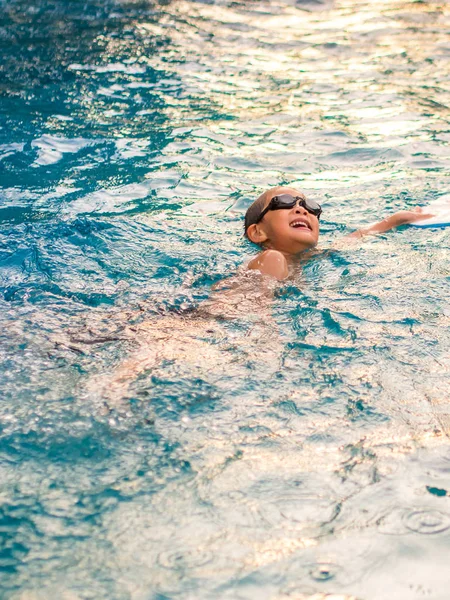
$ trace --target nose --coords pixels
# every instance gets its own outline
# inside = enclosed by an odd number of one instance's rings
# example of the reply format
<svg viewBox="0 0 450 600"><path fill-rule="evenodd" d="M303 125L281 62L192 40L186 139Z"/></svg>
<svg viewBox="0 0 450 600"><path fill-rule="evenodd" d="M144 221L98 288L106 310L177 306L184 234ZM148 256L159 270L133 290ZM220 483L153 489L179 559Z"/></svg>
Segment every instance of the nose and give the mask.
<svg viewBox="0 0 450 600"><path fill-rule="evenodd" d="M306 215L308 211L302 206L298 203L301 201L298 201L294 208L296 213Z"/></svg>

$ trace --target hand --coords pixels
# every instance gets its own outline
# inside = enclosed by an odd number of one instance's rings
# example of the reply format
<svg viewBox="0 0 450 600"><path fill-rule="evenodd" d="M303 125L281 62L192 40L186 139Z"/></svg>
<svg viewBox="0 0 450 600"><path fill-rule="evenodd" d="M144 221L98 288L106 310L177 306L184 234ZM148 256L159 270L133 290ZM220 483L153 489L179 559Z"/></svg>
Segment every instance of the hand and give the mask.
<svg viewBox="0 0 450 600"><path fill-rule="evenodd" d="M358 230L346 237L348 238L358 238L373 234L384 233L402 225L429 218L435 216L433 213L427 212L421 207L417 207L411 210L403 210L393 214L379 222Z"/></svg>
<svg viewBox="0 0 450 600"><path fill-rule="evenodd" d="M411 210L403 210L393 214L389 219L392 219L393 225L397 227L397 226L411 223L421 220L430 218L436 215L426 211L420 207L416 207Z"/></svg>

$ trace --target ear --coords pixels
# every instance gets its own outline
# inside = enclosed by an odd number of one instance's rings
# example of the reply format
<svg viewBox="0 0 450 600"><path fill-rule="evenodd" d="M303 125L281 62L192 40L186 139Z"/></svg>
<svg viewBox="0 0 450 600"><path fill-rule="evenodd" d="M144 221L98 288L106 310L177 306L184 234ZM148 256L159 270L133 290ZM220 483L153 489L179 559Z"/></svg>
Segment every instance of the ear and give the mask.
<svg viewBox="0 0 450 600"><path fill-rule="evenodd" d="M257 244L262 244L268 240L268 237L264 231L263 226L262 228L259 223L257 224L253 224L248 227L247 232L247 237L253 242Z"/></svg>

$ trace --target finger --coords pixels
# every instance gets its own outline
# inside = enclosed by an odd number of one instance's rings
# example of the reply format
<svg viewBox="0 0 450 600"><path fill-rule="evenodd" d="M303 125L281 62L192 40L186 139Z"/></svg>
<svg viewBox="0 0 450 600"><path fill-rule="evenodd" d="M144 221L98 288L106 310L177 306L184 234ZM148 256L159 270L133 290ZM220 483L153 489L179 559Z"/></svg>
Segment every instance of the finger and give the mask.
<svg viewBox="0 0 450 600"><path fill-rule="evenodd" d="M431 218L436 216L436 214L432 213L426 213L422 211L421 210L420 216L420 220L422 219L426 219Z"/></svg>

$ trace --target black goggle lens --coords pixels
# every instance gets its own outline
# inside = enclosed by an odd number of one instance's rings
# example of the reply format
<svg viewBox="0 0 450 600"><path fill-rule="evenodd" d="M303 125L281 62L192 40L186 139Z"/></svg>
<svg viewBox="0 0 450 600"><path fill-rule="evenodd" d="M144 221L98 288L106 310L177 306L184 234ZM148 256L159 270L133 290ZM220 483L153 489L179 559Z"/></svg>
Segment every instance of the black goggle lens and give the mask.
<svg viewBox="0 0 450 600"><path fill-rule="evenodd" d="M297 202L309 212L318 218L320 217L322 210L320 205L316 201L309 199L305 199L298 197L294 197L288 194L281 194L283 195L273 197L266 210L274 210L288 208L292 208Z"/></svg>

